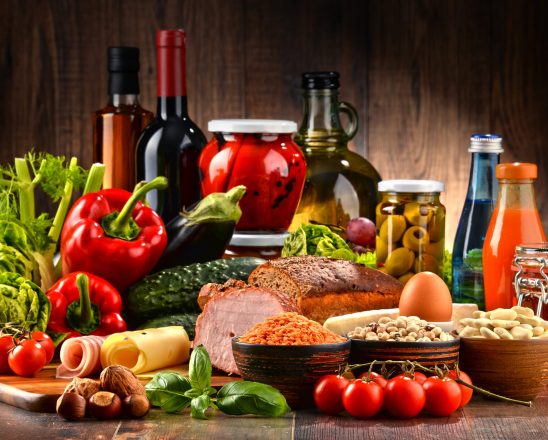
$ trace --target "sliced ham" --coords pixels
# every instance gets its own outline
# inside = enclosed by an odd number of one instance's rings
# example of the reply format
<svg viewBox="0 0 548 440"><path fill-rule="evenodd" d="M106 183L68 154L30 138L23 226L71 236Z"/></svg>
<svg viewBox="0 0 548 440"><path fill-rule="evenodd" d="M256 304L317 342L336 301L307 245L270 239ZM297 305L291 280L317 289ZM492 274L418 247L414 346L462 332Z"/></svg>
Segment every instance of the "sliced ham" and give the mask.
<svg viewBox="0 0 548 440"><path fill-rule="evenodd" d="M101 347L106 338L101 336L89 335L69 339L63 342L60 352L61 365L56 369L56 378L64 378L68 379L76 377L90 377L101 370L101 361L100 357L101 351Z"/></svg>
<svg viewBox="0 0 548 440"><path fill-rule="evenodd" d="M231 341L234 336L241 336L251 327L269 317L285 312L300 312L294 300L279 292L266 288L259 288L251 286L235 287L208 284L202 288L200 295L204 298L209 298L197 320L194 346L203 345L208 352L213 366L230 374L239 374L232 352Z"/></svg>

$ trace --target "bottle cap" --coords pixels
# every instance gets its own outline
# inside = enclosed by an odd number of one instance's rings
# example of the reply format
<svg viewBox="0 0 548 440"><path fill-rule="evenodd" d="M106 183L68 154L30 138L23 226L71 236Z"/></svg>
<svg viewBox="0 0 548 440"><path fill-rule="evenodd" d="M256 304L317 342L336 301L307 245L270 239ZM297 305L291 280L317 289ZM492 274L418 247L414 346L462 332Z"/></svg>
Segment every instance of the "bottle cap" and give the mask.
<svg viewBox="0 0 548 440"><path fill-rule="evenodd" d="M178 29L174 30L158 30L156 36L156 47L185 47L185 31L182 29Z"/></svg>
<svg viewBox="0 0 548 440"><path fill-rule="evenodd" d="M339 72L307 72L302 75L302 88L310 90L333 89L338 89L340 84L339 83Z"/></svg>
<svg viewBox="0 0 548 440"><path fill-rule="evenodd" d="M515 162L513 163L503 163L496 166L496 175L497 179L523 180L534 179L538 177L537 165L532 163L523 163Z"/></svg>
<svg viewBox="0 0 548 440"><path fill-rule="evenodd" d="M208 122L208 131L214 133L218 132L225 133L265 133L270 134L295 133L297 130L297 125L294 121L278 120L254 119L225 119L223 120L212 120Z"/></svg>
<svg viewBox="0 0 548 440"><path fill-rule="evenodd" d="M473 134L470 139L470 146L468 151L474 153L474 152L481 153L499 153L499 154L503 152L502 143L502 136L495 134Z"/></svg>
<svg viewBox="0 0 548 440"><path fill-rule="evenodd" d="M139 49L135 47L108 47L108 58L107 67L109 72L123 72L134 73L139 72Z"/></svg>
<svg viewBox="0 0 548 440"><path fill-rule="evenodd" d="M440 193L444 191L444 183L440 181L430 180L384 180L378 183L378 188L379 192L417 193Z"/></svg>

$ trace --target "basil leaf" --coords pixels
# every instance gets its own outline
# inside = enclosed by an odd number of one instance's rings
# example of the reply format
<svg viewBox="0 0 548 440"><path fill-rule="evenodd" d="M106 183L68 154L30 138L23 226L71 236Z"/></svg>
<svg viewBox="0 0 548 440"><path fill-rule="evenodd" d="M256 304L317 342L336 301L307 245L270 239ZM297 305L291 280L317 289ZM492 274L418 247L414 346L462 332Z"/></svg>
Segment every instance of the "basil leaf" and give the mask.
<svg viewBox="0 0 548 440"><path fill-rule="evenodd" d="M166 372L157 373L149 383L145 387L147 397L152 405L160 407L167 412L173 413L181 410L188 406L191 402L191 398L186 396L185 393L192 388L189 380L178 373L166 371Z"/></svg>
<svg viewBox="0 0 548 440"><path fill-rule="evenodd" d="M192 387L200 391L200 394L208 392L211 386L212 366L209 356L203 345L199 345L198 347L194 348L189 363L189 379Z"/></svg>
<svg viewBox="0 0 548 440"><path fill-rule="evenodd" d="M223 386L217 395L217 399L216 403L219 409L226 414L233 415L239 415L250 414L262 416L279 417L291 410L286 401L285 397L274 387L264 384L248 381L232 382Z"/></svg>
<svg viewBox="0 0 548 440"><path fill-rule="evenodd" d="M201 391L195 388L191 388L191 389L185 392L184 394L185 396L190 398L191 399L195 398L201 395L202 393Z"/></svg>
<svg viewBox="0 0 548 440"><path fill-rule="evenodd" d="M204 394L192 399L191 404L191 416L194 418L203 419L207 419L207 416L205 414L206 410L210 407L211 399L208 395Z"/></svg>

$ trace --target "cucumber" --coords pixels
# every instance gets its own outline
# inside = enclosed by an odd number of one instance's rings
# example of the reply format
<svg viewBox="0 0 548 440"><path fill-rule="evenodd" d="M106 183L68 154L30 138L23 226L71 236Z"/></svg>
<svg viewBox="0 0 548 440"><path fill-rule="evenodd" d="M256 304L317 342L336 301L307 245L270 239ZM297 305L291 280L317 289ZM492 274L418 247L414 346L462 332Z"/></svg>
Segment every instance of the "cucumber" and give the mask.
<svg viewBox="0 0 548 440"><path fill-rule="evenodd" d="M206 263L197 263L168 269L149 275L129 288L124 304L124 313L131 326L137 326L148 320L174 314L194 313L199 314L200 310L196 300L202 285L209 283L223 283L231 278L246 281L249 275L258 265L263 264L265 260L252 257L242 257L240 258L214 260Z"/></svg>
<svg viewBox="0 0 548 440"><path fill-rule="evenodd" d="M191 341L194 339L197 314L177 314L175 315L171 315L165 316L147 321L140 325L137 329L144 329L164 327L171 326L183 326L185 329Z"/></svg>

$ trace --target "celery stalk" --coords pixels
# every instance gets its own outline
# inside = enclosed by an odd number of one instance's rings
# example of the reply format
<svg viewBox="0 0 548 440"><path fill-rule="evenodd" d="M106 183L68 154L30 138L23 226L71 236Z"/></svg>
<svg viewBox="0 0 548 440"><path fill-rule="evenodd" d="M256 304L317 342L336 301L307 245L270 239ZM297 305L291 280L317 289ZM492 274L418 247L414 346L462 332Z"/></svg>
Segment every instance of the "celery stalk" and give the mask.
<svg viewBox="0 0 548 440"><path fill-rule="evenodd" d="M69 179L65 185L63 195L59 203L57 211L55 215L51 229L49 231L48 235L53 242L52 246L54 247L58 240L61 233L62 227L70 205L72 194L73 188L73 184ZM77 166L77 157L72 157L69 163L69 169L74 170Z"/></svg>
<svg viewBox="0 0 548 440"><path fill-rule="evenodd" d="M89 172L83 192L83 195L93 192L99 191L102 187L103 183L103 179L105 171L105 165L101 163L94 163L90 168Z"/></svg>
<svg viewBox="0 0 548 440"><path fill-rule="evenodd" d="M15 158L15 169L19 183L19 201L20 219L23 223L35 219L35 211L34 188L26 158Z"/></svg>

